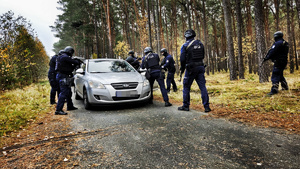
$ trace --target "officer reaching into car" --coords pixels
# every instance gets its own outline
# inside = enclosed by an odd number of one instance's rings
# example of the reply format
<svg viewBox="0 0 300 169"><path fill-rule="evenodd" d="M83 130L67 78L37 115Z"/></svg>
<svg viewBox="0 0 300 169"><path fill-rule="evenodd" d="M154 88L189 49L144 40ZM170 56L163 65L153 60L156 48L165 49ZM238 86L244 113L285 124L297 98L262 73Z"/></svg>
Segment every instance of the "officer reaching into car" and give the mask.
<svg viewBox="0 0 300 169"><path fill-rule="evenodd" d="M152 52L152 48L151 47L147 47L144 49L144 53L145 55L142 60L141 68L144 69L146 68L147 70L146 74L148 74L149 74L149 78L148 75L146 75L146 76L149 81L151 89L151 102L149 103L152 103L153 97L153 85L155 80L157 81L160 87L160 90L162 94L163 98L165 102L165 107L172 106L172 105L169 101L168 94L167 96L167 91L165 87L164 81L164 77L162 76L161 69L159 62L160 62L160 59L158 54Z"/></svg>
<svg viewBox="0 0 300 169"><path fill-rule="evenodd" d="M62 53L62 54L57 57L56 65L56 69L58 73L56 77L57 82L59 83L60 91L59 97L56 109L55 115L67 115L67 113L63 111L63 109L65 101L67 101L67 110L69 111L79 109L75 107L74 106L71 98L72 96L71 86L73 82L73 75L72 73L76 66L81 64L80 60L76 59L72 59L72 55L74 54L74 50L71 46L67 46Z"/></svg>
<svg viewBox="0 0 300 169"><path fill-rule="evenodd" d="M267 60L271 59L274 64L271 79L272 83L271 92L266 95L271 96L278 93L279 83L281 83L282 90L288 90L288 85L284 76L283 77L283 72L287 64L288 53L289 49L289 44L283 38L283 33L280 31L278 31L274 33L274 39L275 41L272 46L269 50L266 56L263 60L263 62L267 61Z"/></svg>
<svg viewBox="0 0 300 169"><path fill-rule="evenodd" d="M141 59L142 58L138 58L134 56L134 51L130 50L128 54L129 55L126 59L126 61L130 64L137 70L139 69L140 65L139 59L140 61Z"/></svg>
<svg viewBox="0 0 300 169"><path fill-rule="evenodd" d="M49 65L48 77L51 88L50 95L50 104L56 104L55 100L56 94L58 99L60 91L59 85L56 80L56 78L57 72L55 71L56 61L57 57L62 54L63 49L62 51L61 49L58 54L54 55L50 60Z"/></svg>
<svg viewBox="0 0 300 169"><path fill-rule="evenodd" d="M195 31L191 29L190 29L186 31L184 35L186 39L186 42L182 45L181 50L180 60L181 64L181 73L183 73L185 69L186 69L183 82L183 106L179 107L178 106L178 110L187 111L189 111L190 101L190 89L192 84L195 79L201 91L201 93L202 103L205 109L205 112L210 112L211 110L209 106L209 98L206 86L205 85L206 82L204 74L205 72L205 67L203 62L204 56L204 46L201 42L200 40L195 40L194 38L196 35Z"/></svg>
<svg viewBox="0 0 300 169"><path fill-rule="evenodd" d="M168 50L164 48L160 51L164 58L161 64L161 68L167 71L168 71L166 82L167 87L167 91L170 92L171 86L172 83L173 89L174 93L175 92L177 91L177 87L176 83L174 79L175 72L176 70L175 66L175 62L172 56L166 51Z"/></svg>

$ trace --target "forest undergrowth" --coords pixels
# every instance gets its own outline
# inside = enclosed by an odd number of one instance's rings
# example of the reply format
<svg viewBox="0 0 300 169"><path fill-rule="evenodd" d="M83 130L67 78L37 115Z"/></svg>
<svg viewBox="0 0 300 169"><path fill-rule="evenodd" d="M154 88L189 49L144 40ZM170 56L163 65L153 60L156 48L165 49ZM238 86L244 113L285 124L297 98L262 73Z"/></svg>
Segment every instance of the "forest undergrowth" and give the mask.
<svg viewBox="0 0 300 169"><path fill-rule="evenodd" d="M270 97L265 94L269 93L272 85L271 81L264 83L259 83L259 79L258 75L252 74L246 74L244 79L232 81L229 80L229 74L225 72L212 75L206 75L206 86L209 94L210 104L212 111L208 113L208 117L220 118L224 118L257 126L278 128L293 132L300 133L300 72L297 71L293 74L288 73L286 70L284 73L290 89L286 91L280 89L279 93ZM195 110L204 111L201 98L201 93L195 81L191 88L191 103L190 108ZM179 106L182 105L182 82L179 82L179 77L175 78L179 90L176 92L171 91L169 95L171 103L176 104ZM162 98L159 90L156 90L154 99L162 100Z"/></svg>

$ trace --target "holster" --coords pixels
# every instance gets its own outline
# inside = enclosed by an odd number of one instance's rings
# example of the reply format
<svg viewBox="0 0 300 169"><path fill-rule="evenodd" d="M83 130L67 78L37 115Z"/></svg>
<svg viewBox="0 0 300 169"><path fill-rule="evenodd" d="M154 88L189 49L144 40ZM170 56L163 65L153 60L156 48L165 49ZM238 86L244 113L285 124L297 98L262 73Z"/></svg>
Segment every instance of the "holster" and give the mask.
<svg viewBox="0 0 300 169"><path fill-rule="evenodd" d="M69 86L69 87L74 86L74 78L72 77L70 78L64 78L60 81L62 81L62 85Z"/></svg>

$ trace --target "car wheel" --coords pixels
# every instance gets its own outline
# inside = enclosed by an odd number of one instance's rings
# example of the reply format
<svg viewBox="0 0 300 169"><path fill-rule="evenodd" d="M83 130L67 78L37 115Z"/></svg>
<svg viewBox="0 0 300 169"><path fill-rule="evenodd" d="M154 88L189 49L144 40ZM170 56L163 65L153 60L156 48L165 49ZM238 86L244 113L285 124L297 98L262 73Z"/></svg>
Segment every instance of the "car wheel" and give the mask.
<svg viewBox="0 0 300 169"><path fill-rule="evenodd" d="M83 95L83 100L85 109L87 110L91 108L91 104L89 102L87 92L88 91L84 90Z"/></svg>
<svg viewBox="0 0 300 169"><path fill-rule="evenodd" d="M79 96L77 91L75 89L75 98L76 100L80 100L83 99Z"/></svg>

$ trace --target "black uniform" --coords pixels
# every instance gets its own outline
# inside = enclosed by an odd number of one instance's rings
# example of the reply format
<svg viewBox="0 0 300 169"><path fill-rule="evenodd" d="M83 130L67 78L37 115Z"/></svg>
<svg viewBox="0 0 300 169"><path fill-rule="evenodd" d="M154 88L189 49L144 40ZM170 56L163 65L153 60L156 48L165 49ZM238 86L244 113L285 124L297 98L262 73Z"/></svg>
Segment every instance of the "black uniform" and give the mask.
<svg viewBox="0 0 300 169"><path fill-rule="evenodd" d="M275 41L272 46L268 53L264 59L264 61L271 59L274 64L273 69L271 80L272 82L271 92L267 95L272 95L278 93L279 84L280 82L283 90L288 90L288 85L283 75L283 72L287 64L287 62L289 47L288 42L287 42L281 37L277 37L279 38L275 38Z"/></svg>
<svg viewBox="0 0 300 169"><path fill-rule="evenodd" d="M165 89L164 79L161 75L161 70L159 62L160 62L160 59L158 54L154 53L152 53L152 51L147 53L145 51L146 56L144 56L142 61L141 68L146 68L150 75L149 79L148 79L150 84L151 90L151 100L153 100L153 85L155 80L157 81L160 87L160 90L162 94L163 98L165 102L165 106L170 106L173 104L169 103L169 99L168 97L166 87Z"/></svg>
<svg viewBox="0 0 300 169"><path fill-rule="evenodd" d="M72 73L76 66L80 64L80 61L73 59L66 53L61 54L63 55L58 56L56 66L58 73L56 79L59 84L61 92L59 95L59 98L58 103L56 109L56 113L62 112L62 113L64 116L63 107L66 99L67 103L67 110L71 110L78 109L74 107L71 97L72 97L72 95L71 86L73 78L73 74Z"/></svg>
<svg viewBox="0 0 300 169"><path fill-rule="evenodd" d="M56 80L57 71L56 73L55 68L56 64L56 60L58 56L59 55L55 55L50 59L49 66L48 77L51 88L50 95L50 104L56 104L55 99L56 94L57 95L57 99L58 97L60 92L59 85Z"/></svg>

